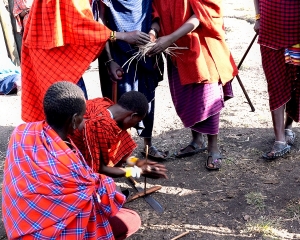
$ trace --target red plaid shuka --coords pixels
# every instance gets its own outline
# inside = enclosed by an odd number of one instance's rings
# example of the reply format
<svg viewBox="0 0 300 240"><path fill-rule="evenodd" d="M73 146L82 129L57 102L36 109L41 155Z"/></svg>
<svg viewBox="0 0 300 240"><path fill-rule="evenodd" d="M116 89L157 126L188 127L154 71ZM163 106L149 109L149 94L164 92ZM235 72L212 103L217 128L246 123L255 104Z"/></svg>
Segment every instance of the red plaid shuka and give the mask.
<svg viewBox="0 0 300 240"><path fill-rule="evenodd" d="M16 19L17 23L17 32L22 33L27 22L29 14L27 13L22 19L19 15L23 10L30 9L32 4L33 0L14 0L13 13L13 14Z"/></svg>
<svg viewBox="0 0 300 240"><path fill-rule="evenodd" d="M74 134L70 136L76 145L83 154L88 164L97 172L99 171L100 161L104 161L104 165L113 166L123 159L127 159L136 147L136 144L127 131L119 128L115 120L111 118L110 114L107 110L110 106L114 104L112 101L107 98L97 98L86 101L87 108L84 116L85 120L84 128L82 131L76 130Z"/></svg>
<svg viewBox="0 0 300 240"><path fill-rule="evenodd" d="M125 200L125 196L115 191L114 181L110 178L93 172L91 168L87 165L79 151L72 151L67 145L46 122L36 122L21 125L14 130L9 143L5 164L2 197L2 211L4 225L9 239L102 239L115 239L108 221L109 217L114 215L118 212Z"/></svg>
<svg viewBox="0 0 300 240"><path fill-rule="evenodd" d="M89 65L97 56L103 48L109 37L110 30L103 25L93 20L93 16L89 0L38 0L34 1L29 14L29 18L24 33L23 40L21 66L22 74L22 119L27 122L39 121L45 119L43 112L42 102L46 91L52 84L58 81L67 80L76 84Z"/></svg>
<svg viewBox="0 0 300 240"><path fill-rule="evenodd" d="M258 43L265 46L276 49L288 47L291 47L292 45L300 43L300 33L299 29L300 25L300 0L259 0L260 16L260 26Z"/></svg>
<svg viewBox="0 0 300 240"><path fill-rule="evenodd" d="M268 87L270 110L273 111L286 104L286 112L293 120L298 122L300 119L300 83L299 79L295 80L297 77L297 66L295 65L286 63L285 54L286 49L290 49L294 45L300 43L300 33L299 29L300 23L300 13L299 15L300 4L300 0L259 0L260 14L260 25L258 42L261 46L262 64L267 79Z"/></svg>

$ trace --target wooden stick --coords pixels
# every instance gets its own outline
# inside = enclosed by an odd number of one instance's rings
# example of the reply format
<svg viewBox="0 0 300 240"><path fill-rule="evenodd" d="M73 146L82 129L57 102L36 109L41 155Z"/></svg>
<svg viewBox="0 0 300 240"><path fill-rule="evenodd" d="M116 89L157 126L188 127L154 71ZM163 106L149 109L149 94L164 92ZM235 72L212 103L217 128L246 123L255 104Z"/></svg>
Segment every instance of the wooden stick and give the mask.
<svg viewBox="0 0 300 240"><path fill-rule="evenodd" d="M171 239L171 240L175 240L180 238L188 234L189 232L190 231L185 231L187 232L182 233L179 235Z"/></svg>
<svg viewBox="0 0 300 240"><path fill-rule="evenodd" d="M146 145L145 153L146 157L146 164L147 166L148 153L148 149L149 151L148 145ZM144 193L146 196L146 176L144 179Z"/></svg>
<svg viewBox="0 0 300 240"><path fill-rule="evenodd" d="M161 185L158 185L154 186L146 190L146 195L145 192L139 192L128 198L126 202L128 202L132 201L136 199L152 193L157 191L161 189L162 187Z"/></svg>

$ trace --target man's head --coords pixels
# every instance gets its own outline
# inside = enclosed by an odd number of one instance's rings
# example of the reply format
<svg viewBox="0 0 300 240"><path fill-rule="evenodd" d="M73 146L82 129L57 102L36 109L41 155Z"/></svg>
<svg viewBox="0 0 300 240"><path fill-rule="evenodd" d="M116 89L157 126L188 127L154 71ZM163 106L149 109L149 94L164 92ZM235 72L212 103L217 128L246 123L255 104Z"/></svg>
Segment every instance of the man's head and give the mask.
<svg viewBox="0 0 300 240"><path fill-rule="evenodd" d="M79 126L83 119L83 117L86 108L85 99L83 92L78 86L70 82L64 81L54 83L54 84L50 86L45 95L43 103L44 111L46 118L47 123L52 127L56 129L62 129L68 127L71 131Z"/></svg>
<svg viewBox="0 0 300 240"><path fill-rule="evenodd" d="M133 127L145 117L148 112L149 107L148 102L144 94L141 93L137 91L130 91L128 92L127 92L122 95L117 103L123 110L125 110L122 118L121 121L118 121L118 124L123 130Z"/></svg>

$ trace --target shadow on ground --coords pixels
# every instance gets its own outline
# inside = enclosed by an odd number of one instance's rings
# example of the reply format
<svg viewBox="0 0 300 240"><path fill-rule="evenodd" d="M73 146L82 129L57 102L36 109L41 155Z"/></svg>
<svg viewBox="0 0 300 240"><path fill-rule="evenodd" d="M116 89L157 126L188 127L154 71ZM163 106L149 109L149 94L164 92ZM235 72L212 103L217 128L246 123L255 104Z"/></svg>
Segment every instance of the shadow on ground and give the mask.
<svg viewBox="0 0 300 240"><path fill-rule="evenodd" d="M266 162L260 157L262 153L269 150L273 141L273 129L243 128L222 128L220 134L220 146L224 158L222 171L216 172L208 172L204 167L206 153L200 153L191 157L181 159L171 158L163 162L167 165L169 180L147 180L149 187L156 184L162 185L162 190L151 195L164 207L164 214L158 214L142 199L138 199L124 206L136 210L142 218L142 227L131 239L171 239L183 232L188 231L190 232L180 239L269 239L300 239L300 194L298 190L300 185L299 169L300 163L298 154L299 140L297 140L290 154L273 162ZM173 153L189 143L190 133L188 129L180 129L163 133L153 139L154 144ZM8 139L14 127L0 127L1 136L0 149L2 171ZM0 229L0 239L7 238L2 223ZM116 181L123 187L129 187L122 178ZM142 147L142 140L135 136L136 141ZM295 128L296 135L300 136L300 128ZM139 148L135 153L140 157ZM2 183L2 173L0 177Z"/></svg>

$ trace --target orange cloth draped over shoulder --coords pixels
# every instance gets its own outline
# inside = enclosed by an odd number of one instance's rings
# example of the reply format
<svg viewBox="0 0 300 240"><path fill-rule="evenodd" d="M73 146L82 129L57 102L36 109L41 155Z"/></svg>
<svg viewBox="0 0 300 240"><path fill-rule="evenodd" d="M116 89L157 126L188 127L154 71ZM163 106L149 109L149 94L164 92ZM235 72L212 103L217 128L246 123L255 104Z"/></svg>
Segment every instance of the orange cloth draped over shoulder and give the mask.
<svg viewBox="0 0 300 240"><path fill-rule="evenodd" d="M43 107L42 103L45 93L49 86L58 81L65 80L75 83L77 83L89 65L97 56L103 48L110 35L110 30L103 25L93 20L93 16L90 5L89 0L35 0L31 8L28 21L24 33L23 40L21 66L22 76L22 119L27 122L37 121L45 119L43 111Z"/></svg>
<svg viewBox="0 0 300 240"><path fill-rule="evenodd" d="M223 16L221 8L222 1L218 0L165 0L162 4L161 0L153 0L153 19L157 18L161 27L159 36L165 36L180 28L194 13L200 21L199 26L193 31L182 37L175 42L180 47L187 47L189 50L175 50L179 53L172 59L178 68L181 84L183 85L195 83L211 83L221 81L223 85L230 81L238 72L233 58L225 41L225 34L223 22Z"/></svg>

